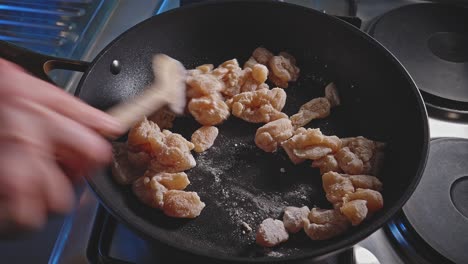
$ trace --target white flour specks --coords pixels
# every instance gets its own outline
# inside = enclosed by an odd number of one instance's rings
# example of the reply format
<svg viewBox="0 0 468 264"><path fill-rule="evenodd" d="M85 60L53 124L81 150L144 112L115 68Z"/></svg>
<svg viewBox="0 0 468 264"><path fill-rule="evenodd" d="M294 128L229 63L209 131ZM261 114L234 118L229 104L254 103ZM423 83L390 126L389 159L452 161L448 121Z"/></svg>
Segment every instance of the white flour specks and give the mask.
<svg viewBox="0 0 468 264"><path fill-rule="evenodd" d="M218 184L221 180L220 176L225 172L222 168L223 167L216 166L214 161L206 155L204 154L207 152L200 154L197 158L197 166L210 174L214 177L214 181ZM213 149L215 147L212 147L212 151Z"/></svg>
<svg viewBox="0 0 468 264"><path fill-rule="evenodd" d="M284 254L279 252L273 251L269 251L265 254L268 256L273 257L280 257L284 256Z"/></svg>

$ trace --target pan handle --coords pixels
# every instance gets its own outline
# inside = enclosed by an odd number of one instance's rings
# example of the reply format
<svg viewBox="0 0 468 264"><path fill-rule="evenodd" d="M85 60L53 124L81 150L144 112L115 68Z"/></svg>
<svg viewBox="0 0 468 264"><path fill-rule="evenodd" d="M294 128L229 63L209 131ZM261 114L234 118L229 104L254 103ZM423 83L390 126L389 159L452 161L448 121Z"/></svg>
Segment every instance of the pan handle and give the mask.
<svg viewBox="0 0 468 264"><path fill-rule="evenodd" d="M0 41L0 57L17 64L25 69L33 75L48 82L53 83L48 74L52 69L60 69L84 72L89 68L90 63L88 62L65 59L55 57L41 54L9 43L4 41Z"/></svg>

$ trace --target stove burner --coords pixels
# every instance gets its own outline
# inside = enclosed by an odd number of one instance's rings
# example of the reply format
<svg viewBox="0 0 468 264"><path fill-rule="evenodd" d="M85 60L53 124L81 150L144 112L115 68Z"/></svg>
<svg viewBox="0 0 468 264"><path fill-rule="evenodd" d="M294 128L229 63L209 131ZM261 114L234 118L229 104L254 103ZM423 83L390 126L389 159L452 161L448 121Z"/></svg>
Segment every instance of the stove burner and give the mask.
<svg viewBox="0 0 468 264"><path fill-rule="evenodd" d="M403 213L401 213L388 223L384 230L391 239L396 250L401 253L405 263L426 264L436 264L449 262L448 260L433 249L423 240L411 226L411 225L406 218Z"/></svg>
<svg viewBox="0 0 468 264"><path fill-rule="evenodd" d="M399 59L409 72L417 84L428 107L429 113L439 118L460 121L468 121L468 74L466 70L468 63L468 13L468 8L452 5L424 3L404 6L393 10L375 19L368 30L369 34L379 41L386 47Z"/></svg>
<svg viewBox="0 0 468 264"><path fill-rule="evenodd" d="M463 215L468 218L468 176L463 177L458 179L452 184L450 194L451 192L451 199L456 209Z"/></svg>
<svg viewBox="0 0 468 264"><path fill-rule="evenodd" d="M387 231L396 242L398 247L412 263L445 263L451 261L458 263L464 263L468 258L467 248L468 244L468 176L466 176L468 169L468 140L453 138L440 138L431 141L430 150L427 166L419 184L413 195L403 208L403 212L388 224Z"/></svg>
<svg viewBox="0 0 468 264"><path fill-rule="evenodd" d="M437 32L431 36L428 40L428 46L432 53L444 60L455 62L464 62L468 61L468 37L459 33L453 32Z"/></svg>

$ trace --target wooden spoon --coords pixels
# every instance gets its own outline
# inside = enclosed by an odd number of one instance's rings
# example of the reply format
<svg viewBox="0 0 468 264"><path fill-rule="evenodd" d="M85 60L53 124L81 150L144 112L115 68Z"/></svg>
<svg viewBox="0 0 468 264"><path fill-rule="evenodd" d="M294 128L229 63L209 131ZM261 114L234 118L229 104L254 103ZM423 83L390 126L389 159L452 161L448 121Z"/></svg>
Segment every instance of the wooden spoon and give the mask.
<svg viewBox="0 0 468 264"><path fill-rule="evenodd" d="M186 88L185 84L186 70L180 62L164 54L158 54L153 57L152 67L155 78L152 84L140 94L130 99L116 105L109 109L107 113L120 121L124 125L127 130L146 116L149 116L156 111L167 105L174 112L178 114L182 114L184 110L186 102Z"/></svg>

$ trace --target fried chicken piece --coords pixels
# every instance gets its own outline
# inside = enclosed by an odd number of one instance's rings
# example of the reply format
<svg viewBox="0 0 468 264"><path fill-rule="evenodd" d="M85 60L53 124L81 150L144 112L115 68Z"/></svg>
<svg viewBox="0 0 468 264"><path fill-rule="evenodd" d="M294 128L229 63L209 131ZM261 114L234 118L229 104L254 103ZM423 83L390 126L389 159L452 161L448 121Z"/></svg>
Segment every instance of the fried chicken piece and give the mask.
<svg viewBox="0 0 468 264"><path fill-rule="evenodd" d="M189 111L196 120L202 125L206 126L210 126L217 125L223 122L228 118L230 114L228 105L221 98L217 96L212 95L198 98L194 98L189 102L188 107Z"/></svg>
<svg viewBox="0 0 468 264"><path fill-rule="evenodd" d="M243 69L240 68L237 60L233 59L225 62L220 65L217 69L220 73L218 77L221 77L221 79L224 83L225 87L222 91L223 95L229 98L240 93L241 89L249 78L251 77L252 69L249 68Z"/></svg>
<svg viewBox="0 0 468 264"><path fill-rule="evenodd" d="M339 204L343 202L345 195L353 193L355 189L349 177L345 177L335 172L328 172L322 175L322 182L323 188L326 194L327 200L333 204Z"/></svg>
<svg viewBox="0 0 468 264"><path fill-rule="evenodd" d="M217 127L212 126L203 126L194 132L191 137L191 141L195 146L194 151L199 152L203 152L210 148L214 143L214 142L217 137L219 132Z"/></svg>
<svg viewBox="0 0 468 264"><path fill-rule="evenodd" d="M347 221L339 211L332 209L328 209L312 208L309 213L308 216L308 220L312 222L313 223L319 224L334 223L339 223L345 225Z"/></svg>
<svg viewBox="0 0 468 264"><path fill-rule="evenodd" d="M225 84L215 76L209 73L205 73L187 77L186 83L188 86L187 93L187 97L192 98L197 98L214 94L219 93L225 89Z"/></svg>
<svg viewBox="0 0 468 264"><path fill-rule="evenodd" d="M255 91L259 88L259 84L253 77L252 72L253 71L249 68L244 70L246 71L245 81L239 90L236 94L232 93L231 92L232 95L231 96L227 96L227 98L230 98L235 95L241 93L246 92L250 92Z"/></svg>
<svg viewBox="0 0 468 264"><path fill-rule="evenodd" d="M200 198L196 192L188 192L177 190L170 190L165 193L164 197L163 212L167 215L171 217L182 218L195 218L199 216L205 205L200 199Z"/></svg>
<svg viewBox="0 0 468 264"><path fill-rule="evenodd" d="M159 127L157 124L144 118L142 121L136 124L130 129L127 142L129 149L134 152L145 152L151 155L153 154L153 145L157 142L162 140L163 136Z"/></svg>
<svg viewBox="0 0 468 264"><path fill-rule="evenodd" d="M286 114L281 112L285 104L286 98L286 94L281 88L273 88L272 90L262 89L251 92L245 92L236 95L227 101L228 106L230 106L233 115L251 123L267 123L282 118L287 118Z"/></svg>
<svg viewBox="0 0 468 264"><path fill-rule="evenodd" d="M335 157L338 162L339 167L346 173L351 174L359 174L363 173L363 163L361 159L359 159L357 155L350 151L349 147L345 147L341 149L336 153L335 152Z"/></svg>
<svg viewBox="0 0 468 264"><path fill-rule="evenodd" d="M317 208L313 208L309 213L308 218L304 219L304 230L307 235L313 240L324 240L332 238L337 236L345 232L349 227L349 223L346 217L341 214L340 211L331 209L329 210L321 209Z"/></svg>
<svg viewBox="0 0 468 264"><path fill-rule="evenodd" d="M343 175L342 173L342 176L347 177L350 179L355 189L356 188L365 189L369 189L381 192L383 184L382 183L377 177L368 175Z"/></svg>
<svg viewBox="0 0 468 264"><path fill-rule="evenodd" d="M286 88L289 86L289 82L296 81L299 76L300 70L295 64L296 60L293 56L285 52L281 52L279 56L274 56L270 59L268 64L270 71L269 80L277 86L282 88Z"/></svg>
<svg viewBox="0 0 468 264"><path fill-rule="evenodd" d="M280 80L285 82L296 81L299 75L300 70L299 69L291 60L290 58L287 58L283 56L273 56L269 61L268 63L269 67L275 76L280 79ZM292 56L288 54L288 57L292 57Z"/></svg>
<svg viewBox="0 0 468 264"><path fill-rule="evenodd" d="M286 118L282 118L270 122L259 128L257 130L255 137L255 143L258 147L266 152L275 152L277 149L279 144L284 141L290 138L293 134L293 128L290 120Z"/></svg>
<svg viewBox="0 0 468 264"><path fill-rule="evenodd" d="M286 81L281 80L280 78L275 75L274 74L272 71L270 71L268 76L268 80L276 86L284 89L289 87L289 83Z"/></svg>
<svg viewBox="0 0 468 264"><path fill-rule="evenodd" d="M154 113L150 116L147 119L157 124L160 129L169 129L173 127L173 123L176 116L177 115L168 108L169 107L164 107Z"/></svg>
<svg viewBox="0 0 468 264"><path fill-rule="evenodd" d="M325 87L325 97L329 102L331 107L339 106L341 103L337 89L335 84L332 82Z"/></svg>
<svg viewBox="0 0 468 264"><path fill-rule="evenodd" d="M191 77L202 74L209 73L213 71L214 65L212 64L204 64L199 66L194 69L187 70L187 76L190 77Z"/></svg>
<svg viewBox="0 0 468 264"><path fill-rule="evenodd" d="M261 64L257 64L249 68L245 68L243 71L243 80L236 89L229 93L227 96L229 98L237 94L245 92L250 92L266 88L267 90L269 87L265 82L268 75L268 71L267 67Z"/></svg>
<svg viewBox="0 0 468 264"><path fill-rule="evenodd" d="M358 158L362 160L363 164L363 169L362 173L366 174L377 175L379 172L383 164L384 153L384 149L386 144L381 142L375 141L359 136L360 137L343 138L343 145L348 147Z"/></svg>
<svg viewBox="0 0 468 264"><path fill-rule="evenodd" d="M158 149L155 150L157 154L151 162L149 167L154 171L159 172L179 172L187 170L196 166L196 162L190 151L194 148L194 145L178 134L174 133L164 129L165 138L161 143Z"/></svg>
<svg viewBox="0 0 468 264"><path fill-rule="evenodd" d="M187 170L197 165L190 151L195 147L192 143L188 141L179 134L170 132L169 130L163 130L162 132L156 124L145 119L134 126L130 131L128 139L128 145L133 147L136 151L143 151L149 154L152 159L149 166L153 171L176 172Z"/></svg>
<svg viewBox="0 0 468 264"><path fill-rule="evenodd" d="M148 153L144 152L135 152L129 151L128 150L127 155L128 160L133 167L137 168L141 168L141 170L146 170L151 160L151 156Z"/></svg>
<svg viewBox="0 0 468 264"><path fill-rule="evenodd" d="M287 153L289 157L293 163L297 164L301 162L305 159L313 159L311 160L319 159L337 150L341 147L341 141L338 137L334 136L326 136L321 133L320 129L307 129L300 127L294 132L294 136L289 139L281 144Z"/></svg>
<svg viewBox="0 0 468 264"><path fill-rule="evenodd" d="M302 208L289 206L285 208L283 218L283 222L286 229L289 233L296 233L300 231L303 227L303 219L307 218L310 211L308 207L306 206L300 207Z"/></svg>
<svg viewBox="0 0 468 264"><path fill-rule="evenodd" d="M306 125L310 122L315 119L324 118L330 115L330 111L331 105L327 98L319 97L320 98L315 98L306 103L300 107L299 112L290 117L292 123L295 128L301 127Z"/></svg>
<svg viewBox="0 0 468 264"><path fill-rule="evenodd" d="M261 64L257 61L256 61L254 57L252 55L244 64L243 68L245 69L247 68L251 68L251 69L257 64ZM263 65L265 66L266 65L262 64Z"/></svg>
<svg viewBox="0 0 468 264"><path fill-rule="evenodd" d="M355 200L363 200L367 201L367 208L369 212L371 214L383 208L383 198L380 192L374 190L368 189L361 189L357 188L355 192L349 193L346 194L343 200L345 205L348 202Z"/></svg>
<svg viewBox="0 0 468 264"><path fill-rule="evenodd" d="M288 53L284 51L280 51L278 55L290 60L290 62L294 65L298 64L297 63L296 59L295 58L295 57Z"/></svg>
<svg viewBox="0 0 468 264"><path fill-rule="evenodd" d="M368 213L367 202L366 200L353 200L343 204L340 208L341 213L351 222L353 226L356 226L360 224L366 217Z"/></svg>
<svg viewBox="0 0 468 264"><path fill-rule="evenodd" d="M299 164L305 161L306 160L299 157L294 154L294 144L292 141L288 140L281 142L281 147L284 149L288 156L291 161L295 164Z"/></svg>
<svg viewBox="0 0 468 264"><path fill-rule="evenodd" d="M253 69L255 65L261 64L267 67L269 71L267 75L269 80L278 87L284 88L288 88L288 82L292 81L296 81L300 73L300 69L296 65L296 59L290 54L286 52L280 52L278 56L274 56L274 54L268 50L262 47L258 47L253 51L252 56L248 59L244 65L244 69L249 68Z"/></svg>
<svg viewBox="0 0 468 264"><path fill-rule="evenodd" d="M113 150L112 148L113 156L111 167L113 177L116 182L123 185L130 184L138 178L142 176L144 172L145 168L137 167L133 166L131 162L129 161L128 156L128 149L126 143L116 142L112 142Z"/></svg>
<svg viewBox="0 0 468 264"><path fill-rule="evenodd" d="M265 48L261 47L259 47L255 49L252 54L252 58L259 63L265 65L267 65L272 57L275 55Z"/></svg>
<svg viewBox="0 0 468 264"><path fill-rule="evenodd" d="M347 144L343 144L350 149L349 150L356 154L357 157L363 161L363 162L368 161L372 158L375 146L374 141L365 138L361 136L357 137L351 138L346 138L342 140Z"/></svg>
<svg viewBox="0 0 468 264"><path fill-rule="evenodd" d="M330 148L325 147L321 146L312 146L302 149L295 149L293 150L295 155L300 158L305 159L315 160L324 157L328 154L332 152L332 149Z"/></svg>
<svg viewBox="0 0 468 264"><path fill-rule="evenodd" d="M184 172L172 173L147 171L143 177L147 177L152 180L154 179L159 183L161 184L169 190L182 190L186 188L190 183L190 182L186 173Z"/></svg>
<svg viewBox="0 0 468 264"><path fill-rule="evenodd" d="M167 189L165 186L158 182L156 178L152 178L144 176L139 178L133 182L132 189L133 192L139 200L150 207L162 209L164 202L164 196L167 191Z"/></svg>
<svg viewBox="0 0 468 264"><path fill-rule="evenodd" d="M322 177L323 187L326 193L327 199L333 204L335 208L339 209L344 216L354 225L360 224L368 215L373 213L383 207L383 199L380 193L374 190L368 189L362 189L359 187L364 187L382 190L382 184L376 177L365 175L351 175L341 174L334 172L327 172Z"/></svg>
<svg viewBox="0 0 468 264"><path fill-rule="evenodd" d="M293 146L297 149L303 149L312 146L321 146L329 148L334 152L341 148L341 141L338 137L334 136L326 136L321 133L320 129L311 129L299 128L295 130L295 134L292 138L288 139L293 142Z"/></svg>
<svg viewBox="0 0 468 264"><path fill-rule="evenodd" d="M212 71L214 67L214 65L212 64L205 64L201 65L195 68L198 70L202 73L208 73Z"/></svg>
<svg viewBox="0 0 468 264"><path fill-rule="evenodd" d="M337 172L341 172L341 170L339 166L337 161L333 155L327 155L319 159L317 159L313 161L311 166L315 168L319 168L320 170L320 174L324 174L324 173L332 171Z"/></svg>
<svg viewBox="0 0 468 264"><path fill-rule="evenodd" d="M264 65L260 64L256 64L252 66L252 76L255 81L259 84L263 83L267 80L269 71L268 72L268 68Z"/></svg>
<svg viewBox="0 0 468 264"><path fill-rule="evenodd" d="M268 71L266 67L260 64L256 64L252 70L249 69L251 68L245 69L246 73L245 81L242 86L240 90L241 93L246 92L250 92L262 89L269 89L269 87L266 83L262 82L265 80L263 80L268 74ZM267 72L263 72L265 69Z"/></svg>
<svg viewBox="0 0 468 264"><path fill-rule="evenodd" d="M257 231L256 236L256 243L261 246L266 247L273 247L288 240L289 236L284 226L283 222L279 220L275 220L271 218L267 218L261 223Z"/></svg>

